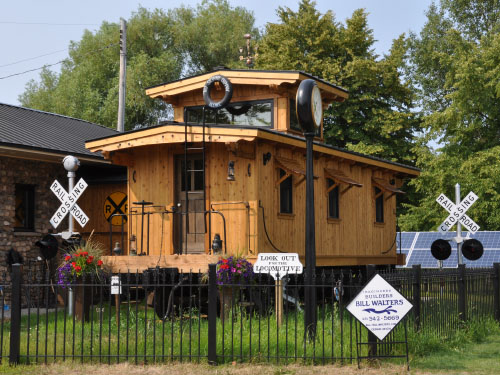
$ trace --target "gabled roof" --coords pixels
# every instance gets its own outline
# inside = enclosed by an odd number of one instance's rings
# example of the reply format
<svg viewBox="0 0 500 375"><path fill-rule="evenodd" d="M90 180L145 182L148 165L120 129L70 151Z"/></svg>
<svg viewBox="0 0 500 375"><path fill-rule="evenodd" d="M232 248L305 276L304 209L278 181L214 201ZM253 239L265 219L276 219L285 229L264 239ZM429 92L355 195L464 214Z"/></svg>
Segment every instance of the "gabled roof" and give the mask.
<svg viewBox="0 0 500 375"><path fill-rule="evenodd" d="M315 80L322 93L323 100L329 103L333 101L343 102L348 96L348 91L345 89L322 79L301 71L279 71L257 70L236 70L225 68L221 68L213 71L157 85L146 89L146 94L153 98L161 98L165 101L170 102L174 102L177 95L203 88L207 80L212 76L220 74L229 79L233 85L262 85L274 87L285 86L298 86L302 80L311 79Z"/></svg>
<svg viewBox="0 0 500 375"><path fill-rule="evenodd" d="M83 158L97 161L103 160L102 155L94 153L85 148L85 140L111 136L119 133L114 130L106 127L82 120L60 115L7 104L0 103L0 154L13 155L20 152L29 154L30 153L47 158L48 154L53 155L64 155L71 154Z"/></svg>

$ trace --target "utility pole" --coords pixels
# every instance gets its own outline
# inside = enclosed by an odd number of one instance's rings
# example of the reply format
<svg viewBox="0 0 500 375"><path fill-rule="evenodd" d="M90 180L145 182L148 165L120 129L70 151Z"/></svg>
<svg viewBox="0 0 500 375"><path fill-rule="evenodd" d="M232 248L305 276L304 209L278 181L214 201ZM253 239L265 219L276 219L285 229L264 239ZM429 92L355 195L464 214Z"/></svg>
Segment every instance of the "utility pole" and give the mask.
<svg viewBox="0 0 500 375"><path fill-rule="evenodd" d="M120 32L120 64L119 87L119 99L118 114L117 131L122 132L124 131L125 111L126 80L126 62L127 58L126 45L126 21L121 17Z"/></svg>

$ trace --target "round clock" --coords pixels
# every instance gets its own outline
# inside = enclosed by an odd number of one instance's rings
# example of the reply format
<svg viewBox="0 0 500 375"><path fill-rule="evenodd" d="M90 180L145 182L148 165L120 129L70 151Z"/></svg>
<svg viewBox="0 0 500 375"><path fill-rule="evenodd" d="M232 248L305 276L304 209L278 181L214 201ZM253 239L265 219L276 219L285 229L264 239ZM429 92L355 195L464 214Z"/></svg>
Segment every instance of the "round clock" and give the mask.
<svg viewBox="0 0 500 375"><path fill-rule="evenodd" d="M301 127L304 132L315 132L321 124L323 112L321 93L319 88L313 79L308 79L301 82L297 91L296 100L296 111L298 120Z"/></svg>

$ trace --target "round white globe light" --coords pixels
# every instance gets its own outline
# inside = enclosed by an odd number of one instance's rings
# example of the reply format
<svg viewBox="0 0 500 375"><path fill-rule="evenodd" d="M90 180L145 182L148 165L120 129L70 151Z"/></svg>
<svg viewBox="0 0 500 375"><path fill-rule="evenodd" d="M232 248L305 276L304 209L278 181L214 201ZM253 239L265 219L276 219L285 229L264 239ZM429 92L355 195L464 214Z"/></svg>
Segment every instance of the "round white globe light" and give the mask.
<svg viewBox="0 0 500 375"><path fill-rule="evenodd" d="M74 172L78 169L80 165L80 162L76 157L69 155L63 159L63 164L65 169L70 172Z"/></svg>

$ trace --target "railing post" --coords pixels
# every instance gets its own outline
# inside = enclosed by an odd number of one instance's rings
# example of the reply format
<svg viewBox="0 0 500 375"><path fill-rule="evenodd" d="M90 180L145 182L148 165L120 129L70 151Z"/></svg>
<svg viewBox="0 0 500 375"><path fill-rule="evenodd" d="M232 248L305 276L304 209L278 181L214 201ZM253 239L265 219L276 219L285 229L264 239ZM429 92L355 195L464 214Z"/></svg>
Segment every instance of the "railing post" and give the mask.
<svg viewBox="0 0 500 375"><path fill-rule="evenodd" d="M376 357L377 355L377 337L370 331L368 331L368 357ZM367 265L366 268L367 272L367 276L366 283L368 283L373 276L377 273L375 265Z"/></svg>
<svg viewBox="0 0 500 375"><path fill-rule="evenodd" d="M421 314L421 265L413 265L413 309L415 321L415 330L418 331L420 330Z"/></svg>
<svg viewBox="0 0 500 375"><path fill-rule="evenodd" d="M208 360L209 364L213 365L217 365L217 351L216 344L217 340L216 333L217 305L217 295L216 272L216 264L210 264L209 267L208 304Z"/></svg>
<svg viewBox="0 0 500 375"><path fill-rule="evenodd" d="M12 281L11 314L10 339L10 343L9 364L18 364L20 360L20 341L21 319L21 264L13 264L12 266L11 283Z"/></svg>
<svg viewBox="0 0 500 375"><path fill-rule="evenodd" d="M458 265L459 274L458 283L458 305L459 319L463 322L465 322L467 318L466 315L466 271L465 266L465 264Z"/></svg>
<svg viewBox="0 0 500 375"><path fill-rule="evenodd" d="M494 263L494 313L494 317L497 322L500 322L500 263Z"/></svg>

